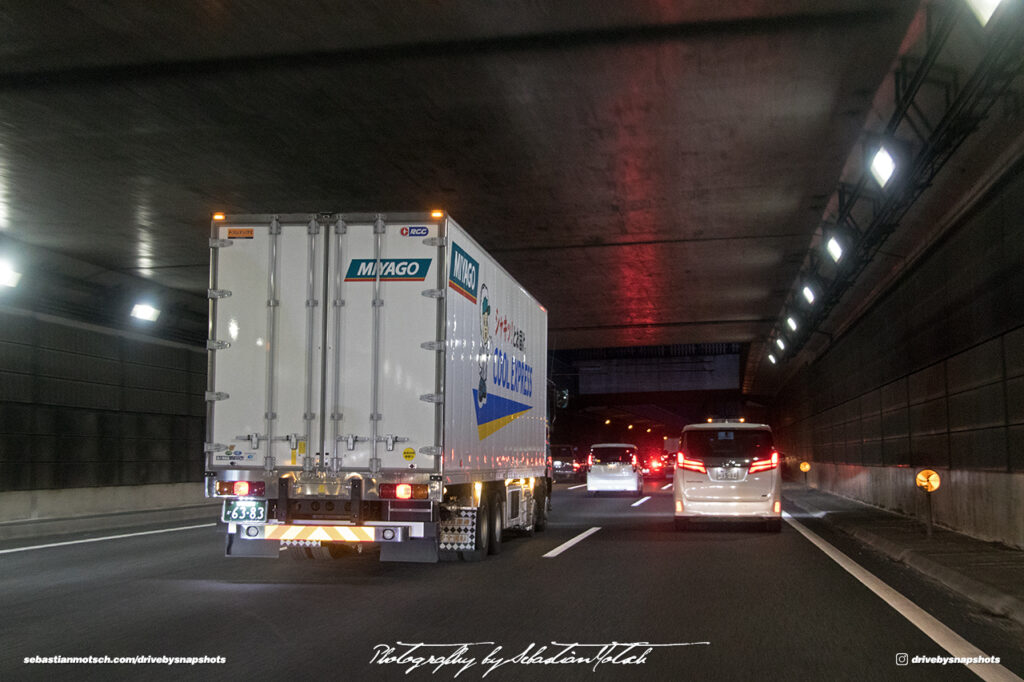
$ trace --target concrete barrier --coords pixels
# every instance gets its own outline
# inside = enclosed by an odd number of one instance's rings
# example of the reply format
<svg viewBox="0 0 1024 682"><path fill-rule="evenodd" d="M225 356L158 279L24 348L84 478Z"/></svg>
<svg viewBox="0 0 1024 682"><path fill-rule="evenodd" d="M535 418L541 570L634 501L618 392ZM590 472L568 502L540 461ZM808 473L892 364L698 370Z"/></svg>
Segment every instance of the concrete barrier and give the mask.
<svg viewBox="0 0 1024 682"><path fill-rule="evenodd" d="M982 540L999 542L1024 550L1024 472L1011 473L971 470L953 470L936 467L929 467L940 473L942 484L932 497L934 520L936 524ZM807 478L809 486L882 508L923 519L927 503L923 492L917 489L914 481L918 468L846 465L814 462Z"/></svg>
<svg viewBox="0 0 1024 682"><path fill-rule="evenodd" d="M136 486L119 486L54 490L0 492L0 540L4 540L129 527L168 522L191 521L205 519L213 522L217 520L220 503L204 498L203 483L186 483Z"/></svg>

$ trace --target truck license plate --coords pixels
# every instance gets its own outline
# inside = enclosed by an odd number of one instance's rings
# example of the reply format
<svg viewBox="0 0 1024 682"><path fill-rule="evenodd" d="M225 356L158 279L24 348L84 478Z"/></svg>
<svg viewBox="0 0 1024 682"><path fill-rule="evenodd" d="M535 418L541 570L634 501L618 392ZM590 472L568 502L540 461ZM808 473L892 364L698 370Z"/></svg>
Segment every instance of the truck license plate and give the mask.
<svg viewBox="0 0 1024 682"><path fill-rule="evenodd" d="M267 502L262 500L227 500L224 505L222 520L225 522L261 522L266 521L267 515Z"/></svg>

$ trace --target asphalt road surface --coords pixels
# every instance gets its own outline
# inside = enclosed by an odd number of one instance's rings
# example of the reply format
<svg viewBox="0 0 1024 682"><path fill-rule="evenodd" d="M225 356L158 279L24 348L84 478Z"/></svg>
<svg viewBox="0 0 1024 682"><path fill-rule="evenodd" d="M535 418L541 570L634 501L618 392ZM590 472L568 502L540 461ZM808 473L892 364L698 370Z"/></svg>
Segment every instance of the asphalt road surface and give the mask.
<svg viewBox="0 0 1024 682"><path fill-rule="evenodd" d="M372 550L330 561L254 559L224 558L222 530L214 525L125 537L17 551L21 547L117 535L112 532L0 544L0 679L161 679L504 680L533 679L588 680L976 680L980 677L963 665L897 664L897 656L950 656L946 650L839 565L789 523L777 535L749 527L710 528L684 533L674 531L668 480L647 484L648 500L608 493L593 498L570 484L557 485L550 528L532 538L508 537L502 553L479 563L381 564ZM1024 675L1024 634L1018 627L980 613L958 597L869 551L786 505L792 517L984 653L999 657L1005 670L988 668L988 674ZM27 664L24 659L34 657L223 657L224 664ZM143 529L164 530L190 524Z"/></svg>

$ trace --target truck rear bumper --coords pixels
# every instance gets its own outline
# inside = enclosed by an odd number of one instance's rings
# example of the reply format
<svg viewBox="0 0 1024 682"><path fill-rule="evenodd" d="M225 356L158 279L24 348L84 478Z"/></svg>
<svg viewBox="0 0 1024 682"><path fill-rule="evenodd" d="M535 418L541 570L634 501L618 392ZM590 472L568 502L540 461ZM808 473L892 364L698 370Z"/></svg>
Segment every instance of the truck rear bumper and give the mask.
<svg viewBox="0 0 1024 682"><path fill-rule="evenodd" d="M376 543L401 542L412 539L424 538L424 523L420 522L397 523L393 522L368 522L361 525L353 525L337 524L327 525L312 523L276 524L229 524L228 532L237 534L239 538L250 540L278 540L282 542L315 542Z"/></svg>

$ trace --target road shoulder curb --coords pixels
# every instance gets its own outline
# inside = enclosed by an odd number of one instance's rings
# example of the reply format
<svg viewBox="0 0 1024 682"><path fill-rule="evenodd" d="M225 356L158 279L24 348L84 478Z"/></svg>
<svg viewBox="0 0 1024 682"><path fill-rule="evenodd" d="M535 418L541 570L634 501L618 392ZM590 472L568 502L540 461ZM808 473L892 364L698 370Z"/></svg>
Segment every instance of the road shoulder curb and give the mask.
<svg viewBox="0 0 1024 682"><path fill-rule="evenodd" d="M997 589L945 566L919 552L905 547L862 528L850 527L829 518L829 513L804 502L788 497L787 501L824 522L831 527L844 533L893 560L900 562L954 591L993 615L1005 617L1024 627L1024 602Z"/></svg>

